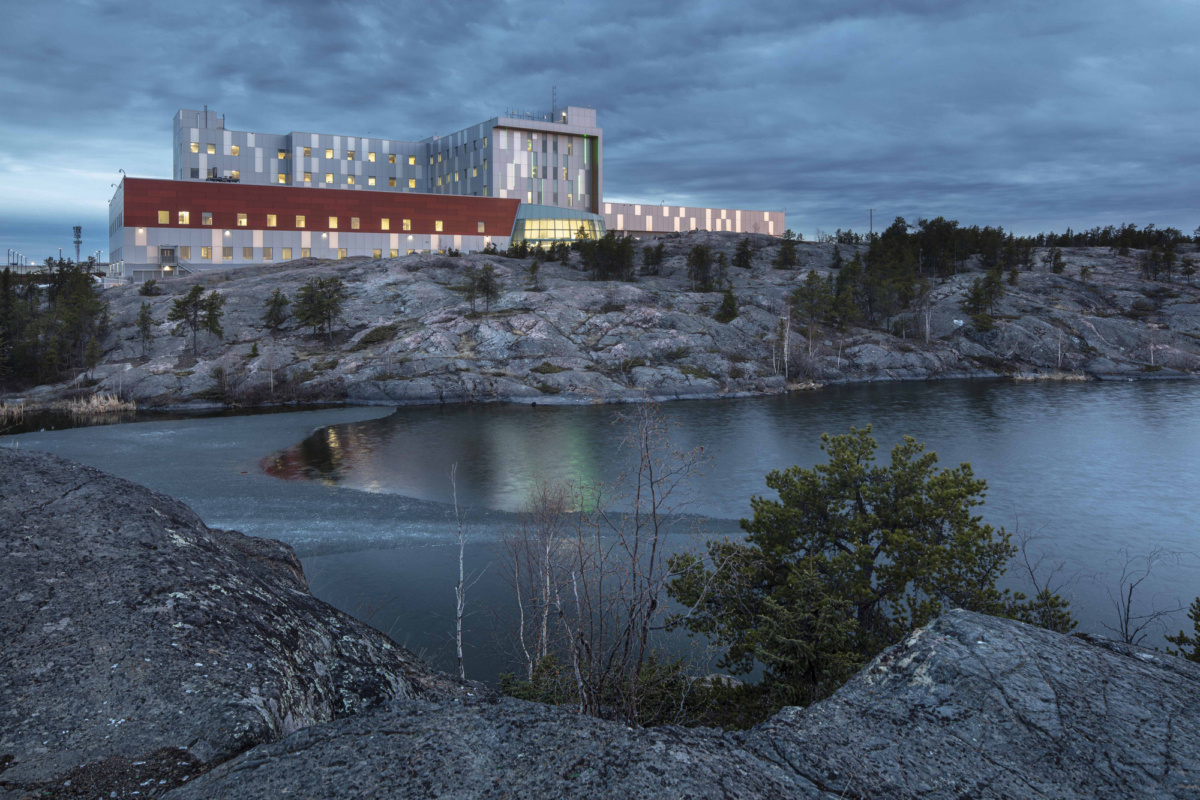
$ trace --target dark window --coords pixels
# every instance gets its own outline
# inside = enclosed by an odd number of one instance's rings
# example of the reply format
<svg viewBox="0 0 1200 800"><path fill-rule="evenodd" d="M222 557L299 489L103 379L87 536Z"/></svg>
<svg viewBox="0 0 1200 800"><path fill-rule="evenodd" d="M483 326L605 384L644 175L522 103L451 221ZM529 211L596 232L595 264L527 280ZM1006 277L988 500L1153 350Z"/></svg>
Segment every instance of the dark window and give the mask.
<svg viewBox="0 0 1200 800"><path fill-rule="evenodd" d="M199 168L194 166L191 170L191 178L195 179L199 179Z"/></svg>

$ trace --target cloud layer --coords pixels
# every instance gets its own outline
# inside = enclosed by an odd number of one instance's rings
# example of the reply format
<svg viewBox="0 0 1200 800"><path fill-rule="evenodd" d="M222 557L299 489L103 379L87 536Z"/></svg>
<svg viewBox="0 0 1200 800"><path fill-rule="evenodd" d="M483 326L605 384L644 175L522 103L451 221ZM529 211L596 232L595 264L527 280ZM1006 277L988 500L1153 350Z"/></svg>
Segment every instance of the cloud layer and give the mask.
<svg viewBox="0 0 1200 800"><path fill-rule="evenodd" d="M14 247L38 259L69 243L71 224L85 225L84 251L107 248L107 200L119 175L170 176L170 120L177 108L207 106L226 114L230 128L269 131L308 130L414 139L455 130L511 108L548 109L553 85L561 102L596 107L605 133L606 199L787 210L790 225L806 234L842 227L865 228L870 208L878 221L939 215L1026 232L1127 222L1167 224L1190 231L1200 223L1197 86L1200 71L1200 5L1188 2L952 2L948 0L775 2L350 2L208 2L202 4L34 3L8 8L6 45L0 57L0 247Z"/></svg>

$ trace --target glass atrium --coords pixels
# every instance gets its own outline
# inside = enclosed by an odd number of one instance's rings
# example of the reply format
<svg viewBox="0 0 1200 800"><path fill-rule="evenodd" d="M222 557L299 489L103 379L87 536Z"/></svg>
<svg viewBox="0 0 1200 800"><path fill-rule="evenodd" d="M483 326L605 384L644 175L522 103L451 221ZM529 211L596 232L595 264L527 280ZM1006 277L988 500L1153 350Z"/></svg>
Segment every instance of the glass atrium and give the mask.
<svg viewBox="0 0 1200 800"><path fill-rule="evenodd" d="M581 226L587 238L597 239L605 236L605 226L602 216L567 208L522 203L519 207L513 229L511 241L515 244L525 240L531 245L545 245L560 241L574 241Z"/></svg>

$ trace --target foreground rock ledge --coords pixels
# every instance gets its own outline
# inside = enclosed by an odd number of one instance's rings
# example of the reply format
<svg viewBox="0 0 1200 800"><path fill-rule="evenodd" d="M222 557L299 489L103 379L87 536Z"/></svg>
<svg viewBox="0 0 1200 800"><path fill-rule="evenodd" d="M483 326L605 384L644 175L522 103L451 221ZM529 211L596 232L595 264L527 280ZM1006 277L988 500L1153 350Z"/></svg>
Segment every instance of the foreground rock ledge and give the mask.
<svg viewBox="0 0 1200 800"><path fill-rule="evenodd" d="M0 448L0 796L95 796L126 788L144 797L254 746L393 698L448 695L454 686L382 635L311 596L295 554L283 543L207 528L189 508L168 497L98 471L48 455Z"/></svg>
<svg viewBox="0 0 1200 800"><path fill-rule="evenodd" d="M787 709L746 735L674 728L636 731L553 707L494 697L472 698L449 679L430 673L406 652L308 595L292 552L279 543L206 529L189 509L159 494L51 456L0 451L0 711L0 798L36 796L214 798L571 797L670 798L1193 798L1200 795L1200 664L1099 640L1064 636L1013 622L954 610L881 655L828 700L806 709Z"/></svg>

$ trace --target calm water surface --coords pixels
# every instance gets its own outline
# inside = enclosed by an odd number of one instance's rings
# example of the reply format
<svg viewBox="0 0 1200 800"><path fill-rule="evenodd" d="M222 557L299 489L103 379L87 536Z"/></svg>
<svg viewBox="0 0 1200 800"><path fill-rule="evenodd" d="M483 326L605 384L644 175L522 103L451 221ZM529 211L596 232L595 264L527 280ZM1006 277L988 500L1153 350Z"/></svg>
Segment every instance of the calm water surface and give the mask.
<svg viewBox="0 0 1200 800"><path fill-rule="evenodd" d="M1159 546L1178 554L1178 563L1162 563L1145 585L1144 604L1164 606L1200 594L1200 486L1200 383L1034 384L956 382L845 387L783 398L665 404L661 411L674 422L674 441L682 448L704 447L709 460L706 473L695 482L690 511L710 519L709 528L721 534L736 531L736 519L750 514L749 497L767 492L762 478L768 470L823 461L819 435L872 424L882 450L909 434L937 453L944 467L968 461L989 486L983 517L993 525L1039 532L1035 549L1063 562L1075 579L1067 589L1084 628L1099 631L1111 615L1108 592L1124 548L1138 554ZM447 504L450 500L449 468L458 463L459 500L502 519L521 507L532 483L541 476L588 480L608 480L622 468L622 426L613 423L615 408L489 406L404 409L389 417L320 429L303 441L263 461L269 475ZM427 594L396 588L395 575L405 573L437 595L439 563L454 561L450 550L416 561L400 552L344 553L307 559L329 596L352 610L389 588L410 611ZM487 566L483 547L475 558L477 568ZM505 590L483 583L487 596Z"/></svg>

